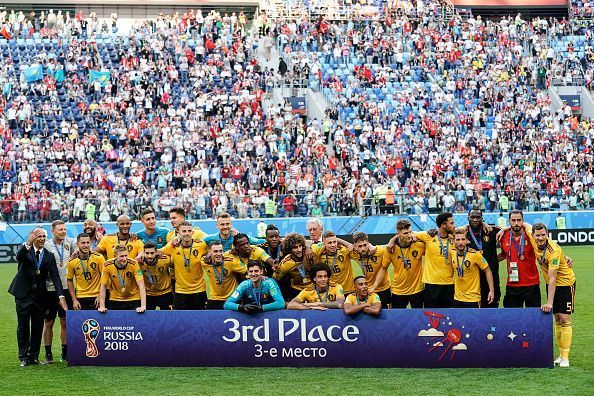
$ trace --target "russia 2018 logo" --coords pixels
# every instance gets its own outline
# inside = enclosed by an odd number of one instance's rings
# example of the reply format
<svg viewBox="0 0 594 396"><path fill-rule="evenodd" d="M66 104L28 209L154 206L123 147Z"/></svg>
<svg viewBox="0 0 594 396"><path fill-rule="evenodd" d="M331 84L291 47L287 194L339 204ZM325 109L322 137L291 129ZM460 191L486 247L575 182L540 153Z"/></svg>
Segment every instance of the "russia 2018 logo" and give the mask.
<svg viewBox="0 0 594 396"><path fill-rule="evenodd" d="M85 355L90 358L94 358L99 355L99 351L96 344L96 340L99 334L100 330L100 326L98 322L94 319L86 319L82 326L82 331L85 338L86 346Z"/></svg>

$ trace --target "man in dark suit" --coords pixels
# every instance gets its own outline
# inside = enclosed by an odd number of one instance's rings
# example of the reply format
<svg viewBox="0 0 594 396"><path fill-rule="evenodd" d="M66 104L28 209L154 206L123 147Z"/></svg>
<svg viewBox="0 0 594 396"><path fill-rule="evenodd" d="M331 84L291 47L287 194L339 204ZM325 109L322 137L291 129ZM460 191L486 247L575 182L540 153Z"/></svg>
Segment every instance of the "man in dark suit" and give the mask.
<svg viewBox="0 0 594 396"><path fill-rule="evenodd" d="M9 289L9 293L15 297L17 317L17 336L21 366L40 364L38 360L44 320L43 309L43 297L46 293L46 280L51 279L59 299L60 306L67 311L66 302L54 255L44 248L47 236L45 229L37 228L30 234L27 241L20 249L17 254L18 269Z"/></svg>

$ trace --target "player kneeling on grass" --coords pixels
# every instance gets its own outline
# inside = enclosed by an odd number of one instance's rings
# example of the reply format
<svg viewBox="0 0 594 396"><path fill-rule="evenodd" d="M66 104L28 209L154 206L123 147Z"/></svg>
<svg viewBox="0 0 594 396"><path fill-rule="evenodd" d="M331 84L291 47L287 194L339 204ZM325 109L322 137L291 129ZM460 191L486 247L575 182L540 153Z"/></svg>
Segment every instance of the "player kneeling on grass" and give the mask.
<svg viewBox="0 0 594 396"><path fill-rule="evenodd" d="M374 293L369 294L367 281L365 276L357 276L354 280L354 284L355 290L353 294L348 295L343 307L345 314L350 315L362 312L372 315L379 315L382 307L382 303L378 294Z"/></svg>
<svg viewBox="0 0 594 396"><path fill-rule="evenodd" d="M252 313L284 309L285 307L285 302L279 287L275 281L271 278L262 276L263 272L263 264L259 261L249 259L247 267L249 279L242 282L224 304L224 309L238 311L246 313Z"/></svg>
<svg viewBox="0 0 594 396"><path fill-rule="evenodd" d="M113 310L130 310L134 309L139 313L143 313L146 309L146 293L142 271L136 261L128 258L128 252L126 247L122 245L117 245L114 249L115 258L105 262L101 279L99 308L99 312L103 313L107 312L106 303L106 289L109 288L110 292L108 307Z"/></svg>
<svg viewBox="0 0 594 396"><path fill-rule="evenodd" d="M494 294L493 277L490 268L481 253L473 249L468 248L467 229L463 227L454 230L454 239L455 251L450 254L450 259L454 272L454 280L455 290L453 308L480 308L481 295L480 280L480 270L485 272L486 277L489 288L488 299L489 304L494 300Z"/></svg>
<svg viewBox="0 0 594 396"><path fill-rule="evenodd" d="M342 309L345 300L342 285L330 281L331 269L326 265L315 265L310 272L310 278L313 279L313 284L307 287L300 292L297 297L293 298L288 305L287 309L308 310L310 309L315 310Z"/></svg>

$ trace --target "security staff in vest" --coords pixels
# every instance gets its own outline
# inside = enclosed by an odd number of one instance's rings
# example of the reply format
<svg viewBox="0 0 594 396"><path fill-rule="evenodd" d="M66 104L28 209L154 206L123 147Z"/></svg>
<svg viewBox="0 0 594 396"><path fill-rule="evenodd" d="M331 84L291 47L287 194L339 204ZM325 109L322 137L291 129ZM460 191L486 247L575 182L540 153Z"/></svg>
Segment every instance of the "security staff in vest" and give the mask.
<svg viewBox="0 0 594 396"><path fill-rule="evenodd" d="M559 212L557 217L556 218L556 228L561 230L565 230L566 228L566 221L561 212Z"/></svg>
<svg viewBox="0 0 594 396"><path fill-rule="evenodd" d="M46 287L46 280L51 279L59 299L59 303L62 309L67 310L67 306L58 269L54 255L43 247L48 236L44 229L37 228L29 235L27 240L17 253L18 270L9 288L9 293L15 297L17 317L17 337L21 367L40 364L38 360L44 322L43 303L43 298L47 292Z"/></svg>

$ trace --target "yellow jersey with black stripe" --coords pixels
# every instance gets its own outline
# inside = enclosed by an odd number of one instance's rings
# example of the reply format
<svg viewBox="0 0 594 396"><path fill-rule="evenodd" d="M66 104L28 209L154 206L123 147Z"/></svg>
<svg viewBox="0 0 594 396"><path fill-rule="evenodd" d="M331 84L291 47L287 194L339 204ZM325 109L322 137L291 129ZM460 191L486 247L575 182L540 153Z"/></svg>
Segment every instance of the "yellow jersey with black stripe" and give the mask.
<svg viewBox="0 0 594 396"><path fill-rule="evenodd" d="M175 293L184 294L193 294L207 291L200 259L208 252L208 246L203 242L193 242L189 246L185 247L180 244L174 247L170 242L160 250L163 254L170 256L173 263L175 281L176 279Z"/></svg>
<svg viewBox="0 0 594 396"><path fill-rule="evenodd" d="M405 248L401 248L397 243L393 252L386 252L382 265L386 269L386 273L391 264L393 268L393 275L391 287L391 293L397 295L410 295L418 293L424 290L424 284L422 280L423 266L422 259L425 254L426 247L424 243L417 241Z"/></svg>
<svg viewBox="0 0 594 396"><path fill-rule="evenodd" d="M296 298L303 303L328 302L334 302L338 299L344 299L343 287L339 284L333 283L329 283L326 291L322 292L318 292L313 284L309 286L304 289L298 294Z"/></svg>
<svg viewBox="0 0 594 396"><path fill-rule="evenodd" d="M135 241L130 241L130 238L126 239L119 239L118 234L110 234L102 237L102 238L97 246L101 251L104 251L107 258L109 261L115 257L114 250L116 245L122 245L126 247L128 252L128 257L135 260L139 253L143 250L144 246L143 242L139 239L133 240Z"/></svg>
<svg viewBox="0 0 594 396"><path fill-rule="evenodd" d="M172 292L171 277L170 267L171 269L173 267L173 263L170 257L162 253L161 255L155 263L149 264L144 260L139 264L144 276L146 291L148 296L160 296Z"/></svg>
<svg viewBox="0 0 594 396"><path fill-rule="evenodd" d="M379 270L382 266L384 256L387 252L386 248L383 246L376 246L373 253L366 257L362 257L361 255L354 251L350 253L351 259L355 260L360 267L363 275L365 275L368 285L371 286L375 283L377 276ZM374 291L380 292L390 288L390 281L388 272L386 271L376 290Z"/></svg>
<svg viewBox="0 0 594 396"><path fill-rule="evenodd" d="M465 254L460 255L455 248L451 250L450 260L454 276L454 299L463 302L481 302L480 271L488 268L488 264L480 252L469 248Z"/></svg>
<svg viewBox="0 0 594 396"><path fill-rule="evenodd" d="M109 299L113 301L131 301L140 300L140 290L137 283L138 280L143 280L143 274L137 261L128 258L124 268L117 268L114 260L107 260L104 264L101 281L101 284L110 290Z"/></svg>
<svg viewBox="0 0 594 396"><path fill-rule="evenodd" d="M314 265L323 264L328 266L332 270L331 281L338 284L343 285L345 293L353 292L354 288L353 279L353 271L350 254L347 248L343 246L339 246L335 254L327 254L326 247L322 244L311 245Z"/></svg>
<svg viewBox="0 0 594 396"><path fill-rule="evenodd" d="M262 248L252 245L251 246L251 252L248 258L242 258L237 254L233 254L231 250L224 253L224 257L225 261L231 261L236 265L240 265L244 268L244 272L247 272L247 267L249 260L257 261L263 264L263 271L266 268L265 263L270 257Z"/></svg>
<svg viewBox="0 0 594 396"><path fill-rule="evenodd" d="M89 256L87 260L80 258L73 258L68 261L66 279L74 281L77 298L81 298L98 297L100 290L101 276L105 260L102 254L95 252L90 252Z"/></svg>
<svg viewBox="0 0 594 396"><path fill-rule="evenodd" d="M426 284L446 285L450 285L454 283L452 268L450 262L450 252L453 247L453 242L451 238L442 238L437 235L432 237L426 232L414 233L418 240L425 244L425 263L423 267L422 281Z"/></svg>
<svg viewBox="0 0 594 396"><path fill-rule="evenodd" d="M558 270L555 285L558 286L572 286L576 281L575 275L573 269L569 267L566 261L565 255L558 243L548 238L544 249L542 250L538 247L531 233L527 233L535 251L535 255L546 283L549 284L549 270L550 268Z"/></svg>
<svg viewBox="0 0 594 396"><path fill-rule="evenodd" d="M241 279L242 282L246 278L245 274L247 269L244 266L230 258L224 258L223 265L216 266L205 260L204 256L201 261L201 265L204 273L209 281L208 299L211 300L222 301L226 301L237 287Z"/></svg>
<svg viewBox="0 0 594 396"><path fill-rule="evenodd" d="M279 270L274 273L273 278L276 280L280 280L286 275L290 276L291 284L292 288L300 291L312 284L312 282L309 276L309 272L312 266L305 257L300 261L296 261L291 255L287 255L279 264Z"/></svg>
<svg viewBox="0 0 594 396"><path fill-rule="evenodd" d="M192 239L197 242L202 241L207 234L198 227L194 227L192 231ZM177 232L175 229L169 231L166 236L166 241L168 244L171 240L177 236Z"/></svg>
<svg viewBox="0 0 594 396"><path fill-rule="evenodd" d="M347 296L345 302L346 303L354 305L359 305L368 301L372 304L377 303L381 303L381 300L379 296L374 292L369 295L365 301L360 301L356 295L356 293L353 293Z"/></svg>

